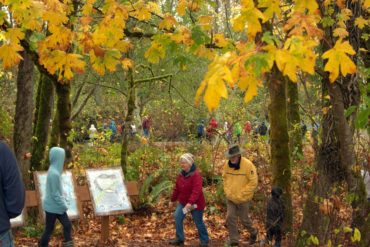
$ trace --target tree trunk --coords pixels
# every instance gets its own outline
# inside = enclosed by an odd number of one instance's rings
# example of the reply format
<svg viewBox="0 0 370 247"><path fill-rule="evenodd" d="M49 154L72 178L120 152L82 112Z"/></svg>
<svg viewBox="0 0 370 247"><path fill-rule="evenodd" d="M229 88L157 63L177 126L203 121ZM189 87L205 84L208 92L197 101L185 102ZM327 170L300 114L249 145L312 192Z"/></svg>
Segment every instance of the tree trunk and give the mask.
<svg viewBox="0 0 370 247"><path fill-rule="evenodd" d="M299 111L298 96L298 84L291 81L287 79L287 112L289 132L289 147L291 156L294 160L299 157L302 153L302 133L301 128Z"/></svg>
<svg viewBox="0 0 370 247"><path fill-rule="evenodd" d="M59 123L58 111L56 109L54 112L54 115L52 123L52 127L50 135L49 147L58 146L59 142Z"/></svg>
<svg viewBox="0 0 370 247"><path fill-rule="evenodd" d="M23 59L20 63L18 67L17 86L17 95L15 115L14 134L13 141L16 158L21 169L22 174L24 183L27 188L29 187L30 179L29 173L30 167L29 159L25 158L25 154L31 151L32 129L33 105L33 83L34 65L30 56L26 52L22 52Z"/></svg>
<svg viewBox="0 0 370 247"><path fill-rule="evenodd" d="M35 132L33 141L32 146L31 170L41 170L42 166L41 165L43 160L48 138L50 122L52 112L53 104L53 98L54 92L52 79L47 76L48 75L41 74L40 77L39 87L41 87L40 95L40 99L37 103L38 114L36 124Z"/></svg>
<svg viewBox="0 0 370 247"><path fill-rule="evenodd" d="M292 220L293 218L291 192L291 169L289 147L289 141L287 121L286 102L286 89L285 80L281 73L278 70L276 66L274 66L268 84L270 96L269 115L271 128L270 129L271 155L271 162L273 181L272 180L273 185L281 187L284 191L283 198L285 206L285 232L290 232L292 229Z"/></svg>
<svg viewBox="0 0 370 247"><path fill-rule="evenodd" d="M127 166L128 150L129 140L130 124L132 123L133 119L133 115L135 108L135 91L133 75L132 71L130 68L128 77L129 79L129 96L127 102L127 112L124 125L125 125L124 129L124 133L121 152L121 166L125 175L126 175L127 171Z"/></svg>
<svg viewBox="0 0 370 247"><path fill-rule="evenodd" d="M41 96L42 88L42 84L41 75L42 74L38 73L38 77L33 79L37 80L37 88L35 104L34 111L33 124L33 128L32 132L33 136L35 136L37 123L38 120L39 104ZM36 71L38 71L37 69Z"/></svg>
<svg viewBox="0 0 370 247"><path fill-rule="evenodd" d="M61 83L57 82L56 84L57 100L57 111L59 126L59 145L65 149L66 153L66 162L70 162L72 159L72 151L73 143L68 140L70 130L72 129L71 116L71 105L70 96L71 84L68 82Z"/></svg>

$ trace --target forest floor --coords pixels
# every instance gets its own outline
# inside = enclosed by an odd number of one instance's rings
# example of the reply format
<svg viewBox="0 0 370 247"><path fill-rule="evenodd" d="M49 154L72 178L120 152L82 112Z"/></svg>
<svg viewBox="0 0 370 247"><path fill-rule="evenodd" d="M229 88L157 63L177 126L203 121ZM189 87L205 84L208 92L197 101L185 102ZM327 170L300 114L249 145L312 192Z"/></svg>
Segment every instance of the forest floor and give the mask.
<svg viewBox="0 0 370 247"><path fill-rule="evenodd" d="M75 242L75 246L87 247L114 246L131 246L135 247L154 246L169 246L167 242L175 237L175 231L173 215L175 205L169 203L169 196L160 197L155 207L149 207L137 210L132 213L121 216L110 216L110 240L105 243L100 243L101 225L99 216L94 218L91 203L84 203L84 219L73 223L73 238ZM312 167L314 156L312 148L309 146L305 148L304 157L292 170L292 196L294 213L293 232L293 236L296 235L303 215L302 211L305 195L310 186L312 175ZM271 175L267 160L257 156L252 159L258 168L259 180L259 185L253 200L250 205L250 216L254 225L259 231L257 243L253 246L260 246L258 243L264 238L265 234L264 220L265 221L266 202L270 192L271 186ZM224 246L228 239L228 234L225 224L226 209L223 203L206 206L213 210L206 210L204 216L206 226L211 240L209 246ZM29 228L25 227L18 229L14 231L15 241L16 246L23 247L37 246L37 242L43 230L43 226L39 225L32 235ZM190 216L187 216L184 222L186 241L185 246L199 246L196 228ZM60 224L57 224L56 229L50 243L50 246L61 246L62 236L62 230ZM240 246L248 246L248 232L240 225ZM216 184L211 184L204 189L211 195L215 195L216 191ZM294 246L293 241L293 237L285 237L282 246ZM345 213L345 207L340 217L348 222L349 212ZM215 172L219 173L222 166L222 161L216 167Z"/></svg>

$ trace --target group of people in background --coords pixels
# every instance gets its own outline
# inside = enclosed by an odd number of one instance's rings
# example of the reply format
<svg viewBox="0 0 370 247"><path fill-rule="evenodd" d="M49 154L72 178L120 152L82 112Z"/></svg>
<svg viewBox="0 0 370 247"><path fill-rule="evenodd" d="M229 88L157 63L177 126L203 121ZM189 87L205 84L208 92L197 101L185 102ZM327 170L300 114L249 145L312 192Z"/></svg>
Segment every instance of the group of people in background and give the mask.
<svg viewBox="0 0 370 247"><path fill-rule="evenodd" d="M258 135L262 136L266 136L268 133L268 128L264 121L259 124L255 123L253 127L250 121L246 121L243 126L239 121L230 124L229 122L225 121L222 129L218 129L219 125L216 119L212 117L206 126L204 119L200 121L197 126L197 137L200 143L205 139L211 142L215 139L218 134L226 139L228 143L237 143L241 144L243 137L247 142L250 137L256 138Z"/></svg>
<svg viewBox="0 0 370 247"><path fill-rule="evenodd" d="M102 127L99 131L97 128L96 123L90 123L90 126L88 130L88 134L89 140L93 141L97 139L99 132L105 132L109 130L110 135L108 140L112 143L118 141L122 142L124 133L124 131L129 131L129 136L133 139L137 134L137 129L136 124L132 122L127 124L122 120L118 120L118 125L114 119L108 120L103 120ZM143 116L143 120L141 125L143 130L143 136L147 139L149 138L151 129L152 121L149 116Z"/></svg>

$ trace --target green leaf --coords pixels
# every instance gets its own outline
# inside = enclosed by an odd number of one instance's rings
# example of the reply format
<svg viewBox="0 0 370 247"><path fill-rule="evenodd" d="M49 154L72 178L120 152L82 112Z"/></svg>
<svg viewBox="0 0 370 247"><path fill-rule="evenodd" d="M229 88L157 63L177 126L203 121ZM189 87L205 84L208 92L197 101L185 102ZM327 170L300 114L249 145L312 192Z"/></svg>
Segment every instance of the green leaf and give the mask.
<svg viewBox="0 0 370 247"><path fill-rule="evenodd" d="M355 127L358 129L365 129L367 128L368 120L370 113L370 108L368 108L360 110L355 120Z"/></svg>
<svg viewBox="0 0 370 247"><path fill-rule="evenodd" d="M351 106L345 110L345 117L348 117L355 111L356 107L357 106L353 105Z"/></svg>
<svg viewBox="0 0 370 247"><path fill-rule="evenodd" d="M326 17L322 18L321 22L324 28L325 27L330 27L334 25L335 24L335 20L328 16L324 16Z"/></svg>
<svg viewBox="0 0 370 247"><path fill-rule="evenodd" d="M359 228L355 228L354 231L353 236L351 236L351 241L354 242L360 242L361 240L361 234L359 230L357 229Z"/></svg>
<svg viewBox="0 0 370 247"><path fill-rule="evenodd" d="M253 69L255 77L257 77L257 78L261 76L263 68L264 69L268 69L269 65L268 64L268 55L264 53L258 53L248 58L245 62L245 67L249 66L253 66Z"/></svg>
<svg viewBox="0 0 370 247"><path fill-rule="evenodd" d="M206 43L210 40L208 36L203 32L199 26L196 26L191 30L192 34L192 38L197 45L205 44Z"/></svg>
<svg viewBox="0 0 370 247"><path fill-rule="evenodd" d="M319 245L319 241L317 237L313 235L311 235L307 240L308 244L310 244Z"/></svg>
<svg viewBox="0 0 370 247"><path fill-rule="evenodd" d="M344 227L343 229L344 233L349 233L353 231L353 229L349 227Z"/></svg>

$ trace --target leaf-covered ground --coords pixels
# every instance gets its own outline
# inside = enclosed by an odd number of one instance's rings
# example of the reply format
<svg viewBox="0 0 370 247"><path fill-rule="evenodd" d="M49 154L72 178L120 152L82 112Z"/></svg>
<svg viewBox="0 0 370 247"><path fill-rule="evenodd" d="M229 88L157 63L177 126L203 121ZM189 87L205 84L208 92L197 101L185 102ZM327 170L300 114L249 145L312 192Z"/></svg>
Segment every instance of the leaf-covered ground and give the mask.
<svg viewBox="0 0 370 247"><path fill-rule="evenodd" d="M105 243L100 243L100 235L101 231L100 218L94 218L91 204L87 203L83 204L85 219L79 222L74 222L74 227L73 236L76 246L139 246L168 246L168 241L175 237L175 231L173 213L175 208L174 204L169 203L169 195L162 196L154 207L149 207L136 210L134 213L123 216L110 217L110 240ZM271 176L269 166L265 159L257 152L248 154L257 166L259 175L259 186L250 207L250 215L254 225L259 230L258 242L264 238L265 234L264 223L266 202L271 186ZM310 186L310 181L314 173L312 168L313 158L313 148L307 147L304 154L304 159L299 162L293 169L292 180L294 219L293 236L297 233L302 216L302 206L305 199L304 195L306 194ZM229 237L225 225L226 208L223 203L213 204L208 203L205 215L205 222L211 239L210 246L224 246ZM35 226L32 231L26 228L15 230L15 238L16 246L37 246L37 242L42 231L42 226ZM198 246L197 230L190 216L186 216L185 223L186 246ZM61 226L58 224L51 241L50 246L61 246L62 236ZM346 208L345 204L341 204L336 217L346 223L350 215L350 211ZM248 246L248 233L240 225L241 239L241 246ZM206 194L213 196L216 194L217 184L212 184L205 188ZM289 234L283 241L283 246L294 246L293 239ZM221 158L215 168L215 173L219 174L223 163ZM151 166L146 166L147 171Z"/></svg>

